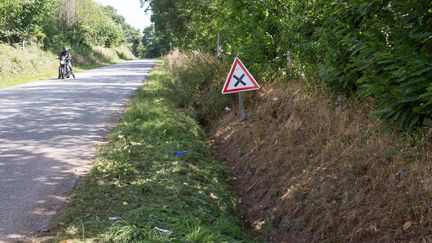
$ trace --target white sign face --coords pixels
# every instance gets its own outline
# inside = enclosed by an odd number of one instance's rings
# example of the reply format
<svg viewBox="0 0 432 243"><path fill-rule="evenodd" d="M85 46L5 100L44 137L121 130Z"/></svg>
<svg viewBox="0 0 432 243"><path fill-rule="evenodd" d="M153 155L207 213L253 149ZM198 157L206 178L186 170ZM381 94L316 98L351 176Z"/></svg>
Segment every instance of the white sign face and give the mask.
<svg viewBox="0 0 432 243"><path fill-rule="evenodd" d="M259 89L260 87L259 85L251 74L246 68L239 58L235 58L228 76L226 81L222 90L222 94L234 93Z"/></svg>

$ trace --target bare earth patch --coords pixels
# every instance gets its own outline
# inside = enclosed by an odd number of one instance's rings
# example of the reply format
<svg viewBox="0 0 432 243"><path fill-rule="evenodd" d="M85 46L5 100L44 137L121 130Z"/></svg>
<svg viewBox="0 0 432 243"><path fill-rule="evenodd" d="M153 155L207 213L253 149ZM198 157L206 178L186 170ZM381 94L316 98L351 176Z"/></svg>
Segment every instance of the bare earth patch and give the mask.
<svg viewBox="0 0 432 243"><path fill-rule="evenodd" d="M385 126L365 116L368 107L347 101L337 109L335 103L324 90L318 95L305 92L306 88L296 82L282 87L260 91L258 95L247 94L248 117L245 122L238 122L237 106L209 128L214 135L214 148L219 158L225 160L235 181L235 187L239 194L239 201L246 228L252 238L256 237L275 242L316 242L320 241L335 242L348 241L363 242L392 241L412 241L419 242L432 240L432 181L430 177L432 157L431 150L431 133L408 135Z"/></svg>

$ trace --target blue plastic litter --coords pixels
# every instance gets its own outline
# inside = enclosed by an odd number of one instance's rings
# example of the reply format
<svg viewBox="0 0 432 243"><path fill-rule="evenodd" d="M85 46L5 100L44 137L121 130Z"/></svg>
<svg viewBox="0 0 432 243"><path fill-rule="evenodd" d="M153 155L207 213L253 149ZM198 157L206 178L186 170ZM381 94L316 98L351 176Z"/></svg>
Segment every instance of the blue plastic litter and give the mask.
<svg viewBox="0 0 432 243"><path fill-rule="evenodd" d="M175 154L174 155L178 156L182 156L187 155L188 151L177 151L173 153Z"/></svg>

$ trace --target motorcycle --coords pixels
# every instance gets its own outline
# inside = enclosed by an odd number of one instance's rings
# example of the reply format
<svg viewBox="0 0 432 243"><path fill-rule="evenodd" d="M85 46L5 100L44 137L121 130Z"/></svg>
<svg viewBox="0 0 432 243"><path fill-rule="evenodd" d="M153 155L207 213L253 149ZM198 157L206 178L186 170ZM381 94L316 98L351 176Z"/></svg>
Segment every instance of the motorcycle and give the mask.
<svg viewBox="0 0 432 243"><path fill-rule="evenodd" d="M75 75L71 73L71 71L69 67L68 60L67 61L66 57L61 57L59 69L59 76L61 79L70 78L71 74L75 79Z"/></svg>

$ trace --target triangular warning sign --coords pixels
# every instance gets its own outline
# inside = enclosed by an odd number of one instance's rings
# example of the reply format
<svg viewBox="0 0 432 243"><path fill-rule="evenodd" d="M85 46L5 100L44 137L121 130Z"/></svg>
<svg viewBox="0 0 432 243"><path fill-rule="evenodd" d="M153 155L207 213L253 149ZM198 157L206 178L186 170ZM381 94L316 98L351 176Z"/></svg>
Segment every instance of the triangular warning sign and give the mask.
<svg viewBox="0 0 432 243"><path fill-rule="evenodd" d="M239 58L236 57L233 63L230 71L226 81L222 90L222 94L234 93L259 89L260 85L256 81L249 71L246 68Z"/></svg>

